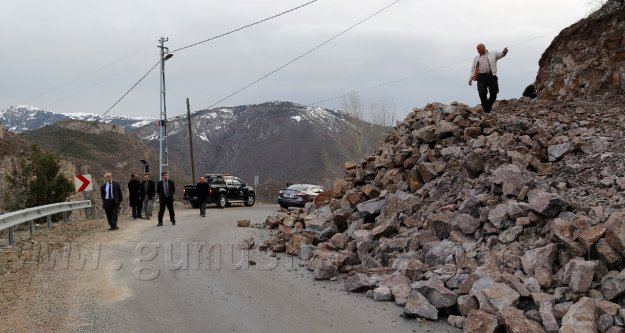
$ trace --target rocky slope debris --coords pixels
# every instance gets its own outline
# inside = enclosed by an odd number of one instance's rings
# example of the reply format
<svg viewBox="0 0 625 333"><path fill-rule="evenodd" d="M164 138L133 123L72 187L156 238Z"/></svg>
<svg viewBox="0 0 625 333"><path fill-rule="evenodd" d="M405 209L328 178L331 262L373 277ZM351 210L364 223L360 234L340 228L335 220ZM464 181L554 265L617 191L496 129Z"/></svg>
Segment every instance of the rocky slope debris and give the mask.
<svg viewBox="0 0 625 333"><path fill-rule="evenodd" d="M346 291L365 292L378 301L393 301L404 309L402 315L435 320L446 317L450 324L464 328L464 332L496 332L504 327L510 332L578 332L583 325L585 332L623 332L625 317L625 197L624 96L619 97L554 101L521 99L497 102L493 114L483 114L481 109L455 103L451 105L433 104L415 110L389 133L379 150L358 163L346 162L345 177L336 181L332 190L321 195L304 209L281 211L267 218L265 227L278 230L276 237L261 246L275 252L286 252L306 260L316 279L342 280Z"/></svg>

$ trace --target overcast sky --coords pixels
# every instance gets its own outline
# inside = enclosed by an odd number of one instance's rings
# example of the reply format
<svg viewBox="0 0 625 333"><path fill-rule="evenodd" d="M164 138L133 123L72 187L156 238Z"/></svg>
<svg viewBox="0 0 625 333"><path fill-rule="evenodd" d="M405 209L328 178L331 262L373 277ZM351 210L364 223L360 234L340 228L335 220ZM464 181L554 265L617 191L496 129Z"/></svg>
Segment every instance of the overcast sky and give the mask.
<svg viewBox="0 0 625 333"><path fill-rule="evenodd" d="M471 59L476 55L475 45L482 41L490 51L509 47L508 56L499 61L500 98L518 98L526 85L534 81L540 56L559 31L586 16L597 1L579 0L468 1L464 0L402 0L360 25L256 84L217 105L232 106L278 100L309 104L357 91L365 107L382 99L395 108L398 118L402 119L415 107L422 107L430 102L461 102L474 106L479 103L476 88L467 84ZM2 25L2 86L0 90L0 110L19 105L31 105L50 111L67 113L80 112L103 114L159 60L158 38L169 37L166 46L173 50L204 40L301 5L310 0L179 0L175 1L147 0L21 0L4 2L0 14ZM166 63L167 118L186 113L185 97L189 97L192 111L206 108L301 55L390 4L395 0L319 0L298 10L227 36L176 52ZM108 114L159 118L159 66ZM341 99L319 105L328 108L341 108ZM398 80L398 82L374 89L366 88Z"/></svg>

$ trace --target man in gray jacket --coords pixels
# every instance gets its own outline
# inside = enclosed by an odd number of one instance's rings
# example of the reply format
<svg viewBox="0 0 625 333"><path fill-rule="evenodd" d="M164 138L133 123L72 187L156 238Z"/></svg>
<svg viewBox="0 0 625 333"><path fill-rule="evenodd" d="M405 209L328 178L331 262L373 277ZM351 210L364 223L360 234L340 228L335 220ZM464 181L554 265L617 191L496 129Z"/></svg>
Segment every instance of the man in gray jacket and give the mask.
<svg viewBox="0 0 625 333"><path fill-rule="evenodd" d="M477 50L479 55L475 57L472 65L468 84L471 85L473 81L477 81L477 88L483 110L487 113L491 113L492 106L496 100L497 94L499 91L497 73L497 61L507 55L508 49L504 47L503 51L495 51L494 53L490 53L486 48L484 44L481 43L477 45Z"/></svg>

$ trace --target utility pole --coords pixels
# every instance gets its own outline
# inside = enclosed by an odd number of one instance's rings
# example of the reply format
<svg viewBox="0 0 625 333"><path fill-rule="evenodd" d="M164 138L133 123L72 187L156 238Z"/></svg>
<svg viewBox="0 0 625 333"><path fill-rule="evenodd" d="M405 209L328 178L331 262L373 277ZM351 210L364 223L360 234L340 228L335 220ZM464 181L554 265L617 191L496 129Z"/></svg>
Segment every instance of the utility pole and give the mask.
<svg viewBox="0 0 625 333"><path fill-rule="evenodd" d="M160 76L160 103L159 138L159 177L162 177L162 173L168 169L167 132L166 102L165 75L165 61L173 56L173 54L168 53L168 48L164 46L164 43L168 41L168 38L162 37L159 39L160 57L160 63L161 67Z"/></svg>
<svg viewBox="0 0 625 333"><path fill-rule="evenodd" d="M189 98L188 97L186 98L187 112L188 127L189 133L190 157L191 162L192 176L192 184L195 184L195 172L194 157L193 152L192 135L191 116L190 111L190 107Z"/></svg>

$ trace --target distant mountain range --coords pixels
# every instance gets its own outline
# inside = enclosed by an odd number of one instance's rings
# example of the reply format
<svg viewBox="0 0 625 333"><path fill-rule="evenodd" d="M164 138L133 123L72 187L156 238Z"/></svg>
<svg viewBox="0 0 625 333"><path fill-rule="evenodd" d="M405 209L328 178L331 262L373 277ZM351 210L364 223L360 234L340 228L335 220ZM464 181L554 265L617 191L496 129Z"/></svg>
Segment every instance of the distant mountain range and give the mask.
<svg viewBox="0 0 625 333"><path fill-rule="evenodd" d="M343 177L345 161L360 161L364 155L372 153L383 138L387 128L364 122L341 111L301 105L289 102L267 102L261 104L226 107L192 112L191 123L195 165L195 181L203 173L228 173L236 175L251 184L258 175L259 184L282 186L285 182L299 183L314 183L330 187L334 179ZM69 157L94 165L108 164L112 157L120 157L116 165L136 165L139 158L148 157L147 152L140 150L142 146L158 156L159 144L159 134L154 119L104 116L99 121L110 128L99 126L91 127L82 122L92 122L100 116L93 114L59 114L27 106L17 106L0 112L0 121L5 129L20 135L30 141L63 153ZM170 168L176 174L179 182L186 183L191 181L191 165L187 116L179 116L168 119L167 130L167 142ZM158 171L158 162L150 157L151 171L155 176ZM116 139L119 143L111 142L109 131L114 131ZM129 145L133 137L140 142L141 146ZM79 133L90 127L85 136Z"/></svg>
<svg viewBox="0 0 625 333"><path fill-rule="evenodd" d="M383 138L386 128L370 124L357 119L342 111L306 106L289 102L266 102L266 103L197 111L192 114L191 121L196 177L204 173L232 173L251 183L258 175L260 183L309 182L329 185L337 177L343 177L345 161L360 160L364 154L372 152L370 147L375 147L377 142ZM189 133L186 116L180 116L168 120L168 136L169 158L189 168L183 173L190 174ZM136 133L158 150L158 129L152 125L136 129Z"/></svg>
<svg viewBox="0 0 625 333"><path fill-rule="evenodd" d="M5 129L14 133L21 133L27 131L36 129L62 121L67 120L79 120L92 122L98 119L103 123L120 126L129 130L147 125L149 123L153 123L156 119L142 118L140 117L136 118L112 116L104 116L99 119L101 115L88 113L57 113L43 110L33 106L18 105L20 106L12 106L8 109L4 110L0 110L0 123Z"/></svg>

